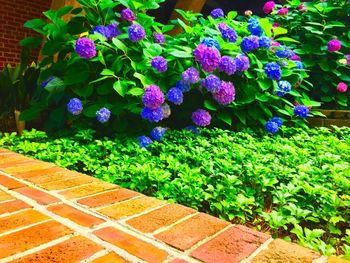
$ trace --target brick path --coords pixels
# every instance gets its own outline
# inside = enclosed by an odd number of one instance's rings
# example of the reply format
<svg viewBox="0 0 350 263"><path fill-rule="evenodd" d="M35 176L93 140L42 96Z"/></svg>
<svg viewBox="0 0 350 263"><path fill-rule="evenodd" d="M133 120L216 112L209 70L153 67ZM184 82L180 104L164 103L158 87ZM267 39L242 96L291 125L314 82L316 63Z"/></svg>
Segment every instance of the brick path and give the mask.
<svg viewBox="0 0 350 263"><path fill-rule="evenodd" d="M99 180L89 176L58 167L53 164L31 159L4 149L0 148L0 263L13 262L49 263L54 262L91 262L95 263L136 262L169 262L173 263L196 262L230 263L239 262L334 262L347 262L334 257L328 258L300 246L277 239L273 240L270 236L239 225L233 225L227 222L180 205L167 203Z"/></svg>

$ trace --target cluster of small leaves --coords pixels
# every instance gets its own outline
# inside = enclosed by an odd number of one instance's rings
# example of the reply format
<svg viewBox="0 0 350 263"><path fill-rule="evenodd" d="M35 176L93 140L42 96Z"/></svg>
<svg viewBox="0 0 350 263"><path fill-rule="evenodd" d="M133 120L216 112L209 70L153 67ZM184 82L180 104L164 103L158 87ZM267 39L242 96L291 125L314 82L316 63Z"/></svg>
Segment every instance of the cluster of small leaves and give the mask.
<svg viewBox="0 0 350 263"><path fill-rule="evenodd" d="M203 130L198 136L188 131L169 131L161 143L155 142L148 151L138 147L136 140L125 137L107 138L97 138L92 130L81 130L73 136L49 137L43 132L33 131L25 133L21 138L13 134L0 135L0 145L20 153L98 177L104 180L160 198L183 204L237 223L253 225L263 231L268 231L274 235L298 242L303 245L320 251L325 254L344 254L350 256L350 166L350 128L336 128L332 130L324 128L307 130L287 128L283 127L280 134L273 136L248 130L236 133L219 129Z"/></svg>
<svg viewBox="0 0 350 263"><path fill-rule="evenodd" d="M342 93L337 90L337 85L341 82L350 85L350 67L347 63L346 59L346 55L350 54L350 35L349 31L350 23L350 5L348 1L344 0L330 0L324 1L316 0L302 3L300 0L289 0L285 6L289 9L288 15L278 15L276 11L272 12L269 17L272 21L277 23L282 27L288 29L290 37L298 42L294 42L284 41L295 48L295 52L302 58L302 62L310 72L310 76L309 80L313 85L310 91L309 96L313 99L323 102L323 108L348 108L350 104L350 91ZM329 52L327 49L327 43L333 39L338 39L342 46L340 50L336 52ZM297 9L302 4L303 8Z"/></svg>

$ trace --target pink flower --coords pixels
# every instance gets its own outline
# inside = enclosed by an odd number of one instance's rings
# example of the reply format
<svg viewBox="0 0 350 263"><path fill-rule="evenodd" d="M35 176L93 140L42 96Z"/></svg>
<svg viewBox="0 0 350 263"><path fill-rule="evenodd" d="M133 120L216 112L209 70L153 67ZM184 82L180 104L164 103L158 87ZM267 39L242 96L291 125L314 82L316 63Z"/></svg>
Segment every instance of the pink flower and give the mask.
<svg viewBox="0 0 350 263"><path fill-rule="evenodd" d="M286 7L282 8L279 10L278 10L277 14L280 15L287 15L289 10L287 9L289 8L284 8Z"/></svg>
<svg viewBox="0 0 350 263"><path fill-rule="evenodd" d="M301 3L298 7L297 9L302 12L306 12L305 8L305 4L303 3Z"/></svg>
<svg viewBox="0 0 350 263"><path fill-rule="evenodd" d="M327 47L329 52L335 52L341 49L341 44L339 40L336 39L332 39L334 40L330 40L327 44Z"/></svg>
<svg viewBox="0 0 350 263"><path fill-rule="evenodd" d="M278 24L280 23L275 23L271 26L274 28L281 26Z"/></svg>
<svg viewBox="0 0 350 263"><path fill-rule="evenodd" d="M344 82L340 82L337 86L337 90L341 93L343 93L347 91L348 87Z"/></svg>
<svg viewBox="0 0 350 263"><path fill-rule="evenodd" d="M273 1L269 1L265 3L263 7L263 10L265 14L270 14L273 10L275 6L275 2Z"/></svg>
<svg viewBox="0 0 350 263"><path fill-rule="evenodd" d="M295 61L301 61L301 60L300 56L299 56L295 54L293 56L289 58L290 60Z"/></svg>

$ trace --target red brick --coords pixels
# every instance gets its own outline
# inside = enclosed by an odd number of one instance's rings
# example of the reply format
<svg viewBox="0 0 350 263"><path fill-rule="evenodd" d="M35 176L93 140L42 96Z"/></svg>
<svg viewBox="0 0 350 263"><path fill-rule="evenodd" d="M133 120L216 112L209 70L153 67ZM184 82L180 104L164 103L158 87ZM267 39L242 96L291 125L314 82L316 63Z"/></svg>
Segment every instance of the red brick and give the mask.
<svg viewBox="0 0 350 263"><path fill-rule="evenodd" d="M0 234L19 228L29 225L33 224L49 219L48 217L36 211L31 209L32 210L28 210L20 212L15 214L0 218Z"/></svg>
<svg viewBox="0 0 350 263"><path fill-rule="evenodd" d="M260 246L266 241L270 238L270 236L250 229L246 227L242 226L235 226L228 229L211 240L205 243L195 250L191 255L192 256L204 262L213 262L213 260L218 263L224 263L228 262L237 263L249 256Z"/></svg>
<svg viewBox="0 0 350 263"><path fill-rule="evenodd" d="M78 203L94 208L97 207L111 204L123 201L139 195L141 195L139 193L126 189L117 189L117 190L105 192L100 194L78 200Z"/></svg>
<svg viewBox="0 0 350 263"><path fill-rule="evenodd" d="M98 212L115 219L119 219L124 217L133 215L138 214L146 210L159 206L165 202L163 202L154 198L146 197L141 197L139 198L130 200L119 204L115 204L104 208L99 209Z"/></svg>
<svg viewBox="0 0 350 263"><path fill-rule="evenodd" d="M14 190L34 200L40 204L45 205L46 205L58 202L60 201L59 199L42 191L38 190L34 188L29 187L26 187Z"/></svg>
<svg viewBox="0 0 350 263"><path fill-rule="evenodd" d="M30 208L31 206L27 204L22 201L18 200L12 200L14 201L3 202L5 203L0 203L0 214L10 213L21 210L26 208Z"/></svg>
<svg viewBox="0 0 350 263"><path fill-rule="evenodd" d="M170 263L189 263L189 262L182 259L177 259L170 261Z"/></svg>
<svg viewBox="0 0 350 263"><path fill-rule="evenodd" d="M58 215L69 219L80 225L87 227L91 227L102 223L106 221L91 215L85 213L65 204L58 204L60 205L51 206L47 209L50 211Z"/></svg>
<svg viewBox="0 0 350 263"><path fill-rule="evenodd" d="M15 199L14 197L8 194L7 193L0 190L0 202L10 200Z"/></svg>
<svg viewBox="0 0 350 263"><path fill-rule="evenodd" d="M292 263L296 262L311 263L315 259L319 258L321 255L309 249L300 246L296 244L284 241L280 239L277 239L269 244L268 249L261 251L257 256L252 259L251 263L268 262L271 258L275 262Z"/></svg>
<svg viewBox="0 0 350 263"><path fill-rule="evenodd" d="M116 254L112 252L104 256L96 259L90 262L93 263L129 263L129 261L128 261Z"/></svg>
<svg viewBox="0 0 350 263"><path fill-rule="evenodd" d="M211 216L201 213L182 222L161 233L154 236L168 244L177 248L181 250L185 250L190 248L197 243L202 240L218 232L224 228L229 225L229 223Z"/></svg>
<svg viewBox="0 0 350 263"><path fill-rule="evenodd" d="M96 231L93 233L103 240L121 248L125 250L131 254L139 258L151 263L162 262L167 258L168 254L164 251L146 242L112 227L108 227Z"/></svg>
<svg viewBox="0 0 350 263"><path fill-rule="evenodd" d="M60 194L70 199L73 198L77 198L92 195L101 192L111 189L119 187L116 185L100 181L101 182L95 182L85 185L71 189L60 192Z"/></svg>
<svg viewBox="0 0 350 263"><path fill-rule="evenodd" d="M26 185L22 183L7 176L0 174L0 185L1 185L11 190L11 189L22 188L20 187L25 187Z"/></svg>
<svg viewBox="0 0 350 263"><path fill-rule="evenodd" d="M68 240L48 248L41 250L40 251L11 262L14 263L56 263L54 262L65 263L80 262L90 257L94 254L102 250L103 248L95 243L84 237L80 236L76 236Z"/></svg>
<svg viewBox="0 0 350 263"><path fill-rule="evenodd" d="M0 259L19 253L46 243L61 237L72 233L72 231L66 227L54 221L50 221L28 228L6 235L0 237Z"/></svg>
<svg viewBox="0 0 350 263"><path fill-rule="evenodd" d="M168 226L187 216L192 214L196 212L195 210L176 204L170 204L153 211L138 217L128 220L126 223L139 230L142 232L149 233L153 232L158 229L162 227Z"/></svg>

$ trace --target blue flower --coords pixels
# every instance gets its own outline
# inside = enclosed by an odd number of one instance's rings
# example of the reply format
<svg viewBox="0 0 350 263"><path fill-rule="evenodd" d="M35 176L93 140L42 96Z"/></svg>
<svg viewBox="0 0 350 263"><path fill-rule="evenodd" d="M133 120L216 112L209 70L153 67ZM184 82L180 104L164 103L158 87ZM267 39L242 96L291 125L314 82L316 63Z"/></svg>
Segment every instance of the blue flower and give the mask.
<svg viewBox="0 0 350 263"><path fill-rule="evenodd" d="M271 41L268 37L264 36L261 36L259 39L259 47L262 48L266 48L266 49L270 47Z"/></svg>
<svg viewBox="0 0 350 263"><path fill-rule="evenodd" d="M280 79L282 75L282 71L280 66L275 62L270 62L272 63L268 63L265 67L265 72L267 76L267 77L273 80L280 80Z"/></svg>
<svg viewBox="0 0 350 263"><path fill-rule="evenodd" d="M259 47L259 38L257 36L251 35L252 36L245 37L242 39L241 46L243 52L249 52L255 49L258 49Z"/></svg>
<svg viewBox="0 0 350 263"><path fill-rule="evenodd" d="M164 116L162 107L159 107L153 110L149 108L145 107L142 111L141 113L141 117L151 122L158 122L162 120Z"/></svg>
<svg viewBox="0 0 350 263"><path fill-rule="evenodd" d="M161 73L167 71L167 62L165 58L161 56L158 56L154 57L151 61L151 66L159 72Z"/></svg>
<svg viewBox="0 0 350 263"><path fill-rule="evenodd" d="M214 47L218 50L220 51L220 46L218 42L216 42L218 41L212 38L204 38L201 42L201 44L203 44L208 47Z"/></svg>
<svg viewBox="0 0 350 263"><path fill-rule="evenodd" d="M228 75L233 75L236 71L236 60L228 56L225 56L221 57L219 65L219 71L224 72Z"/></svg>
<svg viewBox="0 0 350 263"><path fill-rule="evenodd" d="M214 18L215 19L222 17L224 17L224 13L222 9L221 8L217 8L217 9L212 10L210 14L210 16Z"/></svg>
<svg viewBox="0 0 350 263"><path fill-rule="evenodd" d="M70 100L67 105L68 112L69 112L73 115L80 115L83 110L83 105L80 99L76 98L74 98Z"/></svg>
<svg viewBox="0 0 350 263"><path fill-rule="evenodd" d="M221 82L220 78L215 75L211 74L212 75L208 75L202 82L202 86L203 86L210 92L214 92L220 87L221 83Z"/></svg>
<svg viewBox="0 0 350 263"><path fill-rule="evenodd" d="M151 135L151 137L156 140L158 141L162 141L161 140L165 134L167 129L162 127L156 127L152 130Z"/></svg>
<svg viewBox="0 0 350 263"><path fill-rule="evenodd" d="M292 88L292 86L290 82L283 80L284 81L280 81L277 83L278 85L279 90L285 92L290 92Z"/></svg>
<svg viewBox="0 0 350 263"><path fill-rule="evenodd" d="M277 117L272 117L270 121L275 122L280 128L283 124L283 120L281 118Z"/></svg>
<svg viewBox="0 0 350 263"><path fill-rule="evenodd" d="M121 33L118 28L118 24L115 23L111 24L110 24L105 27L107 28L109 32L108 31L107 39L111 40L112 39L115 37L120 35Z"/></svg>
<svg viewBox="0 0 350 263"><path fill-rule="evenodd" d="M294 109L294 114L302 118L306 118L308 116L309 112L309 108L307 106L303 105L297 105Z"/></svg>
<svg viewBox="0 0 350 263"><path fill-rule="evenodd" d="M96 26L92 29L91 34L93 34L98 33L102 35L106 38L108 39L109 33L109 29L106 27L102 25L97 25L99 26Z"/></svg>
<svg viewBox="0 0 350 263"><path fill-rule="evenodd" d="M266 122L265 126L265 130L268 132L273 133L277 133L279 129L279 127L277 123L270 120L271 121Z"/></svg>
<svg viewBox="0 0 350 263"><path fill-rule="evenodd" d="M167 94L168 98L168 100L176 105L178 105L182 104L183 100L183 94L181 90L175 87L170 89Z"/></svg>
<svg viewBox="0 0 350 263"><path fill-rule="evenodd" d="M258 21L259 20L257 20L253 18L252 18L248 20L248 28L252 35L261 36L263 33L263 31Z"/></svg>
<svg viewBox="0 0 350 263"><path fill-rule="evenodd" d="M44 88L52 81L56 78L54 76L50 76L49 78L42 82L42 83L41 87Z"/></svg>
<svg viewBox="0 0 350 263"><path fill-rule="evenodd" d="M227 24L223 23L219 23L218 26L219 29L222 35L222 38L225 40L229 40L229 42L236 42L238 38L237 32L232 28L230 28Z"/></svg>
<svg viewBox="0 0 350 263"><path fill-rule="evenodd" d="M282 58L288 58L293 57L294 53L294 52L289 49L285 46L282 46L280 47L284 49L277 49L275 53L277 57Z"/></svg>
<svg viewBox="0 0 350 263"><path fill-rule="evenodd" d="M182 73L182 79L185 83L194 84L198 82L200 78L199 75L199 73L197 69L193 67L190 67Z"/></svg>
<svg viewBox="0 0 350 263"><path fill-rule="evenodd" d="M242 72L247 70L250 66L250 61L248 57L244 55L237 55L237 57L235 59L236 68L237 70Z"/></svg>
<svg viewBox="0 0 350 263"><path fill-rule="evenodd" d="M102 108L96 112L97 118L97 119L100 123L104 123L108 122L108 120L110 119L111 113L109 109L108 111L108 109L104 107Z"/></svg>
<svg viewBox="0 0 350 263"><path fill-rule="evenodd" d="M199 134L200 133L197 127L193 125L190 125L184 128L185 130L193 132L195 134Z"/></svg>
<svg viewBox="0 0 350 263"><path fill-rule="evenodd" d="M128 32L129 39L133 42L137 42L145 38L146 34L145 30L144 29L141 25L135 24L134 24L129 27Z"/></svg>
<svg viewBox="0 0 350 263"><path fill-rule="evenodd" d="M139 138L138 136L138 141L141 148L145 148L148 149L149 147L153 142L149 137L145 136L140 136Z"/></svg>
<svg viewBox="0 0 350 263"><path fill-rule="evenodd" d="M178 81L176 83L176 88L180 89L183 93L188 92L190 89L190 83L187 83L182 80Z"/></svg>
<svg viewBox="0 0 350 263"><path fill-rule="evenodd" d="M300 61L294 61L295 64L297 69L304 69L304 66L302 62Z"/></svg>

